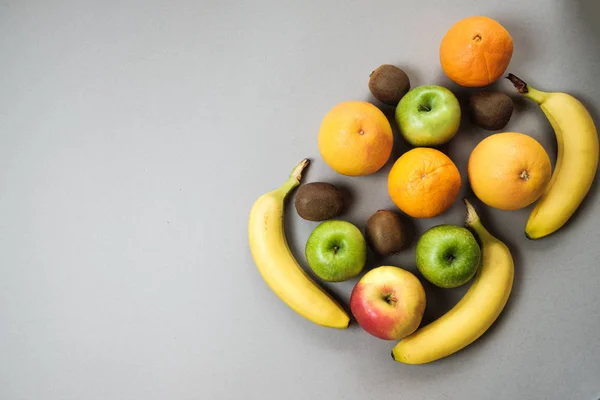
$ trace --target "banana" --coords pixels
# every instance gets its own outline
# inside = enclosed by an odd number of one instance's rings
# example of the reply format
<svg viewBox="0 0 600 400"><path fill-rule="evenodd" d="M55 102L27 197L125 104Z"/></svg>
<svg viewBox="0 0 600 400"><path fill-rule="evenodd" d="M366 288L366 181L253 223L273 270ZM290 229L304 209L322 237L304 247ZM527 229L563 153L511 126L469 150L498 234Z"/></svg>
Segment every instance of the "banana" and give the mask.
<svg viewBox="0 0 600 400"><path fill-rule="evenodd" d="M552 93L543 92L533 88L511 73L506 77L512 82L522 96L532 100L538 104L550 122L555 132L557 143L557 160L552 177L544 192L534 207L529 217L525 230L527 237L531 239L537 239L547 236L561 228L572 216L586 196L594 180L598 166L599 146L597 129L589 113L582 103L569 94L556 92Z"/></svg>
<svg viewBox="0 0 600 400"><path fill-rule="evenodd" d="M480 242L482 251L482 261L471 286L463 298L447 313L435 321L419 329L399 342L392 351L392 356L395 361L410 364L422 364L434 361L452 354L466 347L480 337L494 322L500 314L506 304L512 289L514 274L514 265L512 255L505 244L493 236L485 229L471 204L465 199L467 210L466 225L474 231Z"/></svg>
<svg viewBox="0 0 600 400"><path fill-rule="evenodd" d="M350 322L349 317L342 307L310 278L297 262L289 248L285 235L283 221L284 204L287 196L300 182L303 169L309 164L309 160L305 159L297 165L286 182L278 188L259 197L254 204L250 212L248 228L250 250L260 273L268 285L282 301L298 313L309 320L319 325L333 328L344 329L348 327Z"/></svg>

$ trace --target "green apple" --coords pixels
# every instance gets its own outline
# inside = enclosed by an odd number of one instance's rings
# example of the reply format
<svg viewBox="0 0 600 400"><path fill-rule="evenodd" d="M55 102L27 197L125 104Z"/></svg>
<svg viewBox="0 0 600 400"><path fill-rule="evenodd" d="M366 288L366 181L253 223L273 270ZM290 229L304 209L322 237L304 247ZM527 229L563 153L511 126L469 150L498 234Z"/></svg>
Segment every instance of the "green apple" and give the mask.
<svg viewBox="0 0 600 400"><path fill-rule="evenodd" d="M480 264L481 258L481 251L476 239L468 229L453 225L444 224L432 227L425 232L418 241L416 249L416 257L417 267L424 277L434 285L444 288L452 288L460 286L469 281L475 274Z"/></svg>
<svg viewBox="0 0 600 400"><path fill-rule="evenodd" d="M366 261L366 242L360 230L350 222L339 220L329 220L318 225L310 235L306 244L305 251L308 264L318 277L328 282L341 282L357 276L362 270Z"/></svg>
<svg viewBox="0 0 600 400"><path fill-rule="evenodd" d="M433 85L418 86L410 91L401 99L396 108L395 115L396 122L403 137L413 146L438 146L448 142L454 137L460 125L461 113L459 102L453 93L445 87Z"/></svg>

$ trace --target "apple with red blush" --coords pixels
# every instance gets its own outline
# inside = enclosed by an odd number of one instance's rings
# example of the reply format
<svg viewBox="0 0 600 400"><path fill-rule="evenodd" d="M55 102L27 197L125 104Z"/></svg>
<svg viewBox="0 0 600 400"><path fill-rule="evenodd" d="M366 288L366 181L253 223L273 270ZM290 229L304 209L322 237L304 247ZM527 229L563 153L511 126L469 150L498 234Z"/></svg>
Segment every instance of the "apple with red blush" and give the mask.
<svg viewBox="0 0 600 400"><path fill-rule="evenodd" d="M353 289L350 300L351 312L361 327L370 334L383 340L399 340L413 333L420 325L426 305L426 297L424 289L418 278L410 272L395 266L380 266L366 273L357 283Z"/></svg>

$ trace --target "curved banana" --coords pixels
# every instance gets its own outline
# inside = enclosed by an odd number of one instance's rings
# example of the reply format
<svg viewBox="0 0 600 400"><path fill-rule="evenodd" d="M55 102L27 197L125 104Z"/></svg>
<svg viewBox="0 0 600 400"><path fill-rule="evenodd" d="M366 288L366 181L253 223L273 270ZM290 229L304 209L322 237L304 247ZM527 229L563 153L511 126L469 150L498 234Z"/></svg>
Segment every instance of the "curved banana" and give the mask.
<svg viewBox="0 0 600 400"><path fill-rule="evenodd" d="M534 207L527 222L525 230L527 237L531 239L536 239L544 237L560 229L570 218L586 196L594 180L598 166L599 146L597 129L589 113L582 103L572 96L565 93L549 93L536 90L511 73L506 77L512 82L521 95L538 103L554 129L557 141L557 159L555 169L551 179L544 192Z"/></svg>
<svg viewBox="0 0 600 400"><path fill-rule="evenodd" d="M399 342L392 351L392 356L396 361L409 364L421 364L431 362L452 354L466 347L480 337L494 322L500 314L506 304L512 289L514 274L514 266L513 259L509 250L505 244L490 234L481 223L477 214L469 202L465 199L467 210L466 225L473 230L481 243L482 255L482 263L478 270L471 286L463 298L447 313L435 321L419 329Z"/></svg>
<svg viewBox="0 0 600 400"><path fill-rule="evenodd" d="M285 235L283 221L284 203L288 193L300 183L302 171L309 163L309 159L304 159L292 172L288 180L280 187L259 197L254 204L250 213L248 229L250 249L257 267L265 281L281 300L298 313L313 322L326 327L344 329L348 327L350 320L344 309L313 281L299 265L289 248Z"/></svg>

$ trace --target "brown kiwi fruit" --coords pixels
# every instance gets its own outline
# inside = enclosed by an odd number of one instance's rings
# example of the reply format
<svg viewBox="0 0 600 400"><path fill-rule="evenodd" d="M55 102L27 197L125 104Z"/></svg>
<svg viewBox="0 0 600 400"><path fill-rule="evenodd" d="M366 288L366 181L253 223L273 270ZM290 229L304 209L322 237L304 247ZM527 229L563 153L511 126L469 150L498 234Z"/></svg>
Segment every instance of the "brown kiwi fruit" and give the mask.
<svg viewBox="0 0 600 400"><path fill-rule="evenodd" d="M295 207L299 216L306 220L315 221L323 221L340 215L344 207L344 198L342 193L338 188L331 184L324 182L313 182L300 186L297 192L295 200Z"/></svg>
<svg viewBox="0 0 600 400"><path fill-rule="evenodd" d="M368 219L366 229L366 239L371 249L380 255L389 255L394 254L403 249L406 243L406 232L401 219L400 215L394 212L386 210L378 210Z"/></svg>
<svg viewBox="0 0 600 400"><path fill-rule="evenodd" d="M510 97L504 93L500 92L481 92L472 95L469 99L469 111L472 122L484 129L493 131L502 129L506 126L510 119L513 111L513 103Z"/></svg>
<svg viewBox="0 0 600 400"><path fill-rule="evenodd" d="M400 100L410 89L410 82L406 72L395 66L386 64L378 67L371 73L369 81L369 88L374 97L385 104L396 106Z"/></svg>

